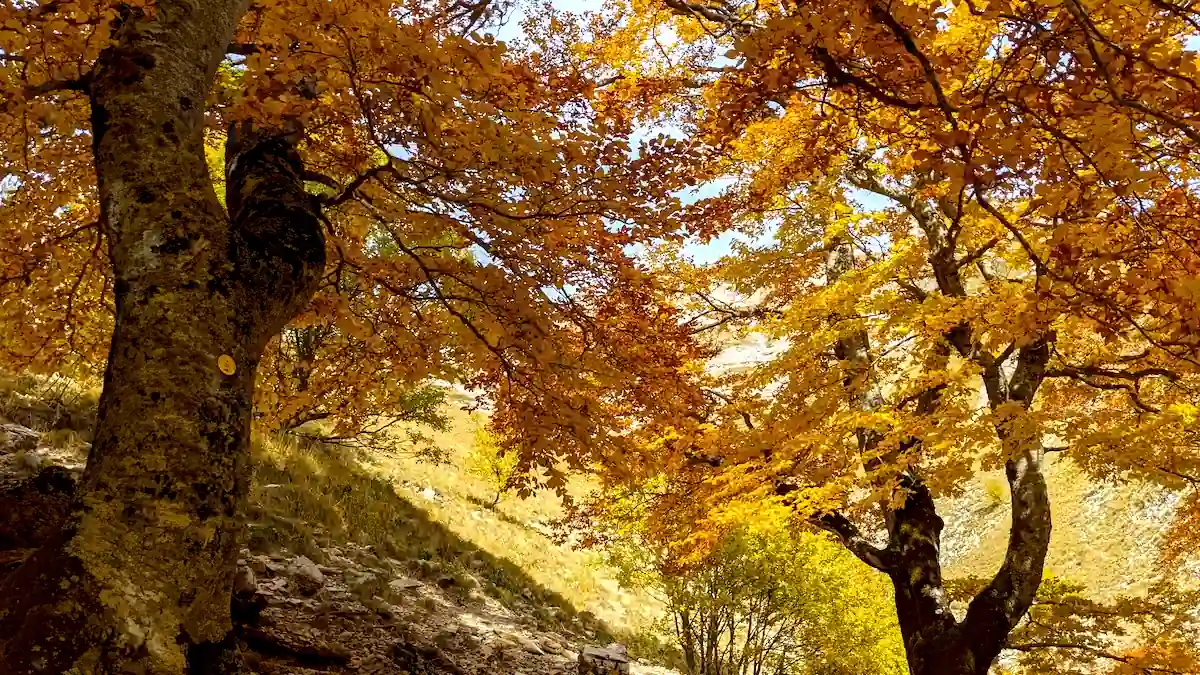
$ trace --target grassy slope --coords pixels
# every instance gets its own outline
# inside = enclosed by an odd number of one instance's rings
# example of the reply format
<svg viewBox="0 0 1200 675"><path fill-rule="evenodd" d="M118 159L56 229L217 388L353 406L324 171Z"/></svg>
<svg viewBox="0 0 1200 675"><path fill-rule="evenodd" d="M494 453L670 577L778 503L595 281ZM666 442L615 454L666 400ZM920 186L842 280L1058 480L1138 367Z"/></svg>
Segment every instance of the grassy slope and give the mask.
<svg viewBox="0 0 1200 675"><path fill-rule="evenodd" d="M1095 482L1068 460L1058 459L1046 471L1052 506L1053 532L1047 562L1047 574L1086 584L1098 599L1111 599L1118 595L1139 593L1150 584L1157 552L1174 503L1173 494L1146 484ZM998 472L978 475L967 487L966 495L939 504L947 522L943 538L949 576L991 576L1000 566L1007 546L1010 505L1002 475Z"/></svg>
<svg viewBox="0 0 1200 675"><path fill-rule="evenodd" d="M546 492L527 499L506 496L495 511L486 507L492 497L483 481L464 471L464 459L471 446L473 426L468 414L451 404L449 431L431 433L434 443L449 455L448 463L433 465L408 456L362 457L347 449L285 439L256 438L249 527L251 547L262 550L286 548L322 562L327 549L347 540L368 545L377 557L391 557L407 565L414 577L455 582L452 588L470 602L469 592L486 595L546 628L595 641L622 640L649 658L661 654L662 647L652 635L659 607L651 598L622 589L595 554L555 544L547 526L563 512L557 497ZM80 466L85 459L99 393L96 387L82 387L66 377L0 374L0 422L16 422L43 433L39 451L50 462Z"/></svg>
<svg viewBox="0 0 1200 675"><path fill-rule="evenodd" d="M547 526L563 512L557 497L546 492L527 499L505 497L494 512L485 506L492 500L485 483L462 469L473 436L468 414L452 407L450 430L432 434L434 443L451 457L448 463L434 465L404 456L355 458L346 450L276 439L256 443L258 469L254 483L252 535L258 548L281 545L320 557L321 548L348 538L372 546L379 556L407 561L415 576L456 578L464 590L480 582L480 591L517 610L527 612L543 627L635 643L642 654L653 654L661 649L650 636L659 608L650 598L622 589L593 553L554 544Z"/></svg>

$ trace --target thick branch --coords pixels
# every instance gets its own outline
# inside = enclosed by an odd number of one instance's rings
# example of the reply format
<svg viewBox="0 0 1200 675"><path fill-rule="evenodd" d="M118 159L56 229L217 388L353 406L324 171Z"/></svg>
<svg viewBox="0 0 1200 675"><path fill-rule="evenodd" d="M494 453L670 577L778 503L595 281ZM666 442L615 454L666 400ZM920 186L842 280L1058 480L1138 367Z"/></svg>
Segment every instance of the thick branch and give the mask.
<svg viewBox="0 0 1200 675"><path fill-rule="evenodd" d="M811 519L812 524L836 536L841 543L852 553L866 564L880 571L887 572L893 571L897 564L896 553L891 550L878 547L871 543L850 520L840 513L833 512L822 514Z"/></svg>
<svg viewBox="0 0 1200 675"><path fill-rule="evenodd" d="M1043 453L1040 435L1014 427L1012 417L997 422L997 433L1010 458L1006 464L1006 474L1012 498L1012 511L1009 543L1003 564L988 586L971 601L964 624L965 631L972 636L971 648L980 659L992 660L1004 644L1008 635L1028 610L1041 583L1052 527L1048 489L1040 466ZM1018 350L1016 369L1009 379L1005 400L990 400L994 410L1002 403L1017 402L1023 412L1028 410L1042 380L1050 352L1049 338L1044 337Z"/></svg>

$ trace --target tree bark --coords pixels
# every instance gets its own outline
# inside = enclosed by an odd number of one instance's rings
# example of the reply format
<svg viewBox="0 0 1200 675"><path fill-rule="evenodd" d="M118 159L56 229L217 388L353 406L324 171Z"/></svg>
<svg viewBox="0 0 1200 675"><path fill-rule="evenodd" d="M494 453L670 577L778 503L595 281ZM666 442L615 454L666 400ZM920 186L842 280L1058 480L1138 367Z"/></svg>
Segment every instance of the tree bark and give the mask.
<svg viewBox="0 0 1200 675"><path fill-rule="evenodd" d="M1007 457L1006 472L1012 498L1012 518L1009 543L1004 562L987 587L972 599L963 622L953 616L945 593L940 564L940 536L944 525L928 488L914 471L903 476L899 487L906 495L900 509L883 508L889 543L883 549L870 543L849 520L837 513L822 514L814 523L836 535L848 549L867 564L888 574L894 588L896 609L911 675L985 675L1004 647L1009 634L1026 613L1040 585L1051 532L1050 500L1041 469L1042 451L1040 437L1013 423L1014 416L998 422L995 430ZM990 407L999 412L1014 402L1020 414L1028 410L1044 377L1052 336L1042 335L1019 350L1011 376L1005 377L1002 364L975 344L968 324L953 327L944 335L946 356L951 348L979 363ZM836 357L844 363L846 388L851 405L868 411L880 404L867 379L872 357L868 335L862 331L840 337L835 347ZM915 199L902 202L928 235L933 270L940 291L958 297L965 293L938 215ZM830 284L853 267L853 252L848 242L835 239L827 252L827 273ZM917 414L933 415L940 404L941 388L930 388L917 399ZM863 456L873 456L880 434L860 429L857 438ZM916 437L903 443L905 452L917 447L921 441Z"/></svg>
<svg viewBox="0 0 1200 675"><path fill-rule="evenodd" d="M246 0L159 0L151 14L125 7L112 44L100 54L91 83L94 154L104 232L115 279L116 316L92 454L65 528L0 585L0 673L220 673L239 667L229 616L232 577L247 492L248 442L255 370L265 343L308 301L324 266L324 243L314 202L304 192L293 134L235 129L228 146L228 216L215 196L202 151L204 103L220 61L246 6Z"/></svg>

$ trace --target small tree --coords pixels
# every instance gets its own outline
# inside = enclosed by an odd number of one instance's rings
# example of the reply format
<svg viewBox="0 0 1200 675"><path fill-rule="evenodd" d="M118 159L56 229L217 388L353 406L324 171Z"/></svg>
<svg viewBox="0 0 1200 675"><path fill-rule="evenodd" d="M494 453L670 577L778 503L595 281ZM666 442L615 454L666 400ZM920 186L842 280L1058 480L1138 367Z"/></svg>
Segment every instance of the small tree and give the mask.
<svg viewBox="0 0 1200 675"><path fill-rule="evenodd" d="M515 488L520 472L518 467L519 461L518 453L501 447L482 421L475 417L474 424L472 449L467 459L468 472L484 480L494 497L489 505L490 509L495 509L504 495Z"/></svg>
<svg viewBox="0 0 1200 675"><path fill-rule="evenodd" d="M759 520L760 513L719 536L715 544L697 560L684 560L652 544L653 536L644 521L622 523L607 532L605 559L618 570L621 583L652 591L667 607L666 630L676 639L688 675L834 675L866 672L882 674L904 673L902 648L885 590L836 545L812 534L792 532L777 516ZM635 508L609 510L607 514L637 512Z"/></svg>

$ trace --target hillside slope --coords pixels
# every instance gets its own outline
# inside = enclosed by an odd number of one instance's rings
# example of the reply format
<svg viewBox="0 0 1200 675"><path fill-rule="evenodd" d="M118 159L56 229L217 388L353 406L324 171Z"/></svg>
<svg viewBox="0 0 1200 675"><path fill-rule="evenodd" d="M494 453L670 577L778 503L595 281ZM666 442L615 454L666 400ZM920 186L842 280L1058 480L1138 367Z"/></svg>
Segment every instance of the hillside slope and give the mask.
<svg viewBox="0 0 1200 675"><path fill-rule="evenodd" d="M290 438L257 438L254 445L255 465L246 547L242 550L237 585L241 632L252 665L258 672L501 673L540 675L574 672L577 653L616 641L629 646L633 657L664 654L652 631L658 608L649 599L623 590L593 554L555 545L546 526L561 510L554 496L542 494L527 500L505 499L492 511L486 485L461 469L473 427L467 414L453 407L451 428L432 439L450 456L448 462L431 466L409 456L366 456L350 448ZM18 424L0 432L0 486L19 485L56 464L77 478L85 462L97 395L64 378L4 377L0 379L0 424ZM26 538L0 554L0 575L15 567L36 543ZM20 519L29 524L44 523L37 504ZM647 674L668 672L637 662L632 672ZM0 526L0 545L8 537Z"/></svg>

